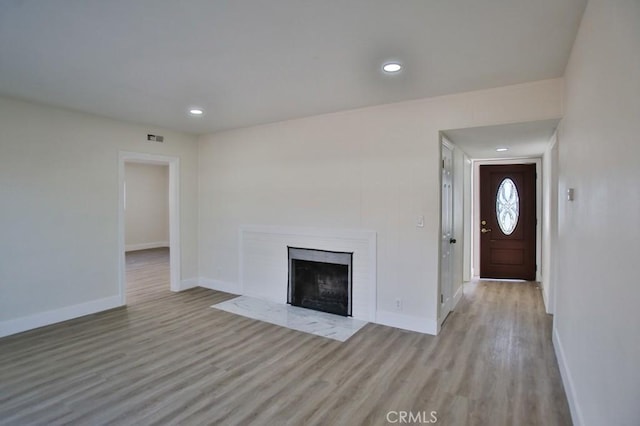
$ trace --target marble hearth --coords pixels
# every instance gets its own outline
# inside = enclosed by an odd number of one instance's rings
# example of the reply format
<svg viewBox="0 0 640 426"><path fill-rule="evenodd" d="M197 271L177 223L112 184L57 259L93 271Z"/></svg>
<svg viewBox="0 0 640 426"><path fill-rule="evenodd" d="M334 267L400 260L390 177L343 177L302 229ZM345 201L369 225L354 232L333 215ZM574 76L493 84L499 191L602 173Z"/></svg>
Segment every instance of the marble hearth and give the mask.
<svg viewBox="0 0 640 426"><path fill-rule="evenodd" d="M213 308L303 332L344 342L365 326L367 322L349 317L345 317L284 304L264 300L246 296L240 296L212 306Z"/></svg>

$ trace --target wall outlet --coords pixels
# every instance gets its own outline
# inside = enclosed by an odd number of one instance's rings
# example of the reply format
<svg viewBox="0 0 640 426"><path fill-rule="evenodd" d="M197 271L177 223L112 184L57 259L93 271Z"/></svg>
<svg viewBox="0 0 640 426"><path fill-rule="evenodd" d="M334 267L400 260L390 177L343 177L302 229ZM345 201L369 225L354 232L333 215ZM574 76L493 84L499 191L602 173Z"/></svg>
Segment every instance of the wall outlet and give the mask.
<svg viewBox="0 0 640 426"><path fill-rule="evenodd" d="M402 300L398 298L397 300L396 298L396 302L395 304L396 310L401 311L402 311Z"/></svg>

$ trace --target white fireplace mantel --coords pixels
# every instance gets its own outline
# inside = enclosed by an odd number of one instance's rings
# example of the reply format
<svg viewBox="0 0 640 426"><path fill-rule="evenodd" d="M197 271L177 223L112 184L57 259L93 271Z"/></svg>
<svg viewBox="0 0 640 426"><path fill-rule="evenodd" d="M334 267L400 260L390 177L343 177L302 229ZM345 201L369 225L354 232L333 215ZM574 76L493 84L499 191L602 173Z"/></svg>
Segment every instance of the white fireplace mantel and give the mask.
<svg viewBox="0 0 640 426"><path fill-rule="evenodd" d="M288 264L287 246L333 251L353 252L352 309L352 316L357 319L376 322L376 232L369 230L352 230L282 227L251 225L240 226L239 237L239 275L242 294L284 304L287 300Z"/></svg>

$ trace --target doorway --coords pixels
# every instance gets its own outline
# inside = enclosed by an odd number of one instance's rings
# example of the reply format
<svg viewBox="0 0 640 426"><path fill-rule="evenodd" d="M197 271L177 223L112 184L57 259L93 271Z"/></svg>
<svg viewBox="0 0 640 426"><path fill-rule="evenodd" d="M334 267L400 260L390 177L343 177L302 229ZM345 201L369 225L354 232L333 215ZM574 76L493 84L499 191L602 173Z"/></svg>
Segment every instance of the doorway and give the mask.
<svg viewBox="0 0 640 426"><path fill-rule="evenodd" d="M169 255L169 279L171 291L180 291L180 237L179 214L179 158L175 157L129 152L120 152L119 157L119 235L118 239L119 255L119 290L122 304L126 305L127 275L126 277L127 266L125 253L127 249L126 222L125 210L127 189L125 184L126 164L133 163L162 166L168 166L168 211L169 233L168 237Z"/></svg>
<svg viewBox="0 0 640 426"><path fill-rule="evenodd" d="M520 279L535 282L537 269L536 260L536 210L536 164L503 164L501 165L480 165L480 172L480 278L511 279Z"/></svg>
<svg viewBox="0 0 640 426"><path fill-rule="evenodd" d="M169 196L168 165L126 161L125 166L125 246L127 302L133 304L159 297L170 290L169 212Z"/></svg>

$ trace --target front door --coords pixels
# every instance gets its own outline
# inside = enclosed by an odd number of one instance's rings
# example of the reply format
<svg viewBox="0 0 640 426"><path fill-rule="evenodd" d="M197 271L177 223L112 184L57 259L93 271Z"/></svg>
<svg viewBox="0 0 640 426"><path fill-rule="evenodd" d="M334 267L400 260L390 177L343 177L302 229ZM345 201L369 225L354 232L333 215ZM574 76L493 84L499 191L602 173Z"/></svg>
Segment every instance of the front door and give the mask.
<svg viewBox="0 0 640 426"><path fill-rule="evenodd" d="M481 222L480 247L480 278L487 278L535 280L536 270L536 164L516 164L512 165L480 165L480 218Z"/></svg>

